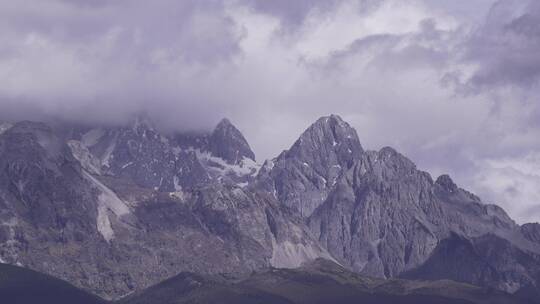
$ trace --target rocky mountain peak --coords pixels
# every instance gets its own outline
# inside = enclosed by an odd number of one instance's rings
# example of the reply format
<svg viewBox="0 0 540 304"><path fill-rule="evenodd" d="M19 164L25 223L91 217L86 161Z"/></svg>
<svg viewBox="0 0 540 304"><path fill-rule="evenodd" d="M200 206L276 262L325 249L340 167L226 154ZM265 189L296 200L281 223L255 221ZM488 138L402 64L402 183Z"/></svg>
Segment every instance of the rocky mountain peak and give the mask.
<svg viewBox="0 0 540 304"><path fill-rule="evenodd" d="M359 161L364 152L355 130L337 115L331 115L320 118L309 127L302 134L289 150L283 152L272 162L273 166L266 166L262 171L260 179L268 190L272 193L287 206L305 218L309 217L326 199L328 195L338 183L339 178Z"/></svg>
<svg viewBox="0 0 540 304"><path fill-rule="evenodd" d="M527 286L540 286L540 224L516 225L501 208L483 204L479 198L458 187L447 174L440 176L435 183L428 173L418 170L413 162L389 146L377 151L364 151L355 130L337 115L321 117L306 130L288 151L265 163L261 170L254 162L254 155L240 131L227 119L222 120L211 133L162 134L145 115L135 118L131 125L59 130L46 124L30 122L17 123L0 136L0 222L0 259L9 263L16 263L66 279L99 294L113 298L141 289L184 271L195 271L204 274L249 272L268 267L295 267L304 263L303 270L336 268L325 261L306 262L320 257L336 261L345 269L376 277L387 278L401 276L416 268L413 278L453 279L512 292Z"/></svg>
<svg viewBox="0 0 540 304"><path fill-rule="evenodd" d="M219 157L231 164L238 164L245 158L255 160L255 156L243 135L226 117L219 122L210 136L209 147L210 152L215 156Z"/></svg>
<svg viewBox="0 0 540 304"><path fill-rule="evenodd" d="M363 153L363 149L361 145L356 131L346 122L342 120L340 116L336 115L331 115L320 118L307 129L304 132L287 153L287 155L303 159L309 159L314 157L322 161L329 158L333 158L332 155L336 156L339 163L351 163L352 160L357 158Z"/></svg>
<svg viewBox="0 0 540 304"><path fill-rule="evenodd" d="M215 129L231 128L235 128L235 127L228 118L222 118L219 123L216 125Z"/></svg>
<svg viewBox="0 0 540 304"><path fill-rule="evenodd" d="M449 192L453 192L457 190L458 190L458 188L449 175L445 174L443 174L437 178L436 183L437 184L447 191Z"/></svg>

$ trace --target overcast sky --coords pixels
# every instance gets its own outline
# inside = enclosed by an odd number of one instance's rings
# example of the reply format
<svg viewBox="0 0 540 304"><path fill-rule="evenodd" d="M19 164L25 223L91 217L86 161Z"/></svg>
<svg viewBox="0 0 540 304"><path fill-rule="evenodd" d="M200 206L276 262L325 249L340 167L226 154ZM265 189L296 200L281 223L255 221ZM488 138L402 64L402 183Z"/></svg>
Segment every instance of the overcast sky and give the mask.
<svg viewBox="0 0 540 304"><path fill-rule="evenodd" d="M4 119L38 119L47 116L107 123L124 121L135 112L148 111L164 128L189 129L210 129L223 117L228 117L242 130L260 160L272 157L290 146L302 131L319 116L336 113L355 126L365 149L393 146L433 175L449 172L461 186L478 194L487 202L500 204L520 223L540 220L540 2L535 0L232 0L138 0L0 0L0 116Z"/></svg>

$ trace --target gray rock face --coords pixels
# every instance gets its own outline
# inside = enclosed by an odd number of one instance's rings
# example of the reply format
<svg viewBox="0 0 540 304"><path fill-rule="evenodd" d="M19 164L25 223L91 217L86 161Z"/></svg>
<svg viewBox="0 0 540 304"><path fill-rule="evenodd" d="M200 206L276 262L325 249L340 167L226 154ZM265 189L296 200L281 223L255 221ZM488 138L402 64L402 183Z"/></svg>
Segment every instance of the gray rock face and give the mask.
<svg viewBox="0 0 540 304"><path fill-rule="evenodd" d="M540 255L524 251L507 240L490 233L481 236L468 239L464 237L454 234L440 242L428 260L420 267L402 276L426 280L449 279L468 282L478 285L491 287L513 293L526 286L535 286L540 280Z"/></svg>
<svg viewBox="0 0 540 304"><path fill-rule="evenodd" d="M23 122L17 124L0 136L0 252L0 257L4 262L22 265L69 281L79 287L108 298L116 298L132 291L141 289L183 271L200 273L245 272L271 266L296 266L310 258L321 256L331 257L311 236L302 220L289 215L273 197L256 191L246 191L209 164L209 159L226 164L223 159L170 145L170 139L160 134L148 124L135 124L131 127L87 130L70 138L64 138L64 134L78 132L62 132L60 137L46 124Z"/></svg>
<svg viewBox="0 0 540 304"><path fill-rule="evenodd" d="M197 134L163 134L144 119L123 127L94 128L71 126L50 127L44 123L19 122L0 133L0 260L12 264L17 264L67 280L77 286L109 298L116 298L133 291L140 290L183 271L202 274L241 273L268 267L296 267L307 261L321 257L334 260L356 272L385 278L414 273L440 278L449 278L511 291L540 287L536 270L540 248L538 224L517 226L500 207L483 204L478 197L460 188L446 174L434 181L429 174L418 170L412 161L388 147L377 151L364 151L355 130L338 116L333 115L320 119L307 129L291 148L261 166L254 162L255 157L241 133L225 119L212 132ZM464 259L489 261L489 272L456 263L445 264L441 250L450 250L446 242L452 235L471 243L474 250L459 250ZM465 248L461 241L449 243Z"/></svg>
<svg viewBox="0 0 540 304"><path fill-rule="evenodd" d="M231 164L238 164L245 158L255 161L255 156L241 132L233 125L232 125L228 119L224 119L216 126L209 139L209 149L212 154L225 160Z"/></svg>
<svg viewBox="0 0 540 304"><path fill-rule="evenodd" d="M78 159L90 159L83 163L88 171L131 180L141 187L155 189L161 191L171 192L181 189L189 189L224 179L234 184L249 181L258 168L254 160L254 156L243 136L228 120L222 121L211 134L180 134L164 135L157 131L147 119L136 119L130 127L103 129L92 129L82 133L81 137L75 137L81 143L71 142L72 147L82 146L81 150L88 149L89 154L82 150L82 154ZM98 159L100 163L96 171L93 159Z"/></svg>
<svg viewBox="0 0 540 304"><path fill-rule="evenodd" d="M93 271L83 262L91 255L99 256L103 248L102 238L97 230L96 221L98 217L96 204L97 196L82 174L80 165L71 154L68 147L59 140L48 126L38 123L22 122L17 124L0 136L0 220L0 257L7 263L24 265L34 269L71 279L80 280L83 273Z"/></svg>
<svg viewBox="0 0 540 304"><path fill-rule="evenodd" d="M211 133L180 133L172 135L172 141L175 145L184 149L195 149L203 152L207 152L226 161L228 164L235 165L239 164L246 159L255 161L255 156L250 147L247 141L239 130L227 119L222 119L217 125Z"/></svg>
<svg viewBox="0 0 540 304"><path fill-rule="evenodd" d="M267 163L259 173L260 186L273 193L285 205L304 217L310 216L326 199L331 190L336 184L340 176L354 165L355 161L362 155L363 150L355 130L352 128L337 115L327 116L318 120L305 131L289 150L282 153L274 160Z"/></svg>
<svg viewBox="0 0 540 304"><path fill-rule="evenodd" d="M430 210L437 218L443 213L442 208L435 203L429 193L432 182L428 175L416 170L412 163L388 147L376 153L367 152L359 163L343 175L328 198L308 220L310 226L319 238L339 260L350 265L356 271L381 277L392 277L409 267L413 267L429 254L437 243L437 231L430 221L424 210Z"/></svg>
<svg viewBox="0 0 540 304"><path fill-rule="evenodd" d="M533 242L540 244L540 224L538 223L529 223L521 226L521 231L526 239Z"/></svg>
<svg viewBox="0 0 540 304"><path fill-rule="evenodd" d="M177 133L169 136L171 145L174 151L179 151L192 152L203 165L206 169L207 175L224 183L246 185L253 180L258 171L260 166L255 162L255 156L244 137L236 127L230 123L228 119L223 119L215 128L211 133Z"/></svg>
<svg viewBox="0 0 540 304"><path fill-rule="evenodd" d="M114 128L105 130L99 129L92 129L82 135L81 142L83 147L87 147L91 154L90 158L94 157L100 159L100 167L97 172L131 180L141 187L170 192L183 188L189 188L209 182L210 177L196 156L195 152L180 149L171 144L170 139L160 134L147 120L136 120L130 127L122 128Z"/></svg>
<svg viewBox="0 0 540 304"><path fill-rule="evenodd" d="M537 244L533 244L534 233L530 233L528 241L519 228L502 209L496 206L483 204L478 197L460 188L445 174L434 182L429 174L418 170L414 163L388 146L378 151L363 151L354 131L335 116L321 118L305 132L289 151L283 153L271 163L264 166L259 175L261 185L270 193L275 193L281 202L302 216L322 245L342 264L361 273L384 278L394 277L420 266L433 254L439 243L453 233L470 239L490 233L509 240L513 245L531 254L537 254L540 250ZM528 282L502 275L493 278L492 286L514 292L510 286L521 286ZM339 147L343 137L335 134L346 134L345 150ZM468 278L461 278L469 283L479 283ZM462 266L461 271L467 272L466 266Z"/></svg>
<svg viewBox="0 0 540 304"><path fill-rule="evenodd" d="M456 187L447 177L440 178L434 183L426 173L416 170L412 164L402 156L389 149L384 149L376 153L367 153L359 163L355 170L351 170L328 199L308 220L310 226L320 240L336 258L359 272L381 277L393 277L423 264L433 253L439 242L453 232L468 238L477 237L491 232L507 236L515 234L517 227L500 208L483 204L473 195ZM524 283L502 275L497 277L498 281L493 281L491 285L501 288ZM440 278L461 279L470 283L481 283L463 278L448 277L443 271ZM467 265L458 265L460 271L468 272ZM517 235L509 238L518 240ZM536 253L539 247L533 246Z"/></svg>

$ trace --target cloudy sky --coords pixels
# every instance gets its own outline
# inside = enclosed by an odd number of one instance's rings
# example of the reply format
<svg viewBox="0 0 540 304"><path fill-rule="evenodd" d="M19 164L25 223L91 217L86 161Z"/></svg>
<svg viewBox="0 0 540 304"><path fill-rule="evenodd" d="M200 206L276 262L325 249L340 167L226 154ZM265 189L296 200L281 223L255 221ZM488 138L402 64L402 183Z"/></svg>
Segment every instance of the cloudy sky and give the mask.
<svg viewBox="0 0 540 304"><path fill-rule="evenodd" d="M0 0L0 118L13 120L51 117L106 123L122 122L135 112L147 111L165 128L198 130L211 128L222 117L229 117L245 134L260 160L272 157L289 146L302 131L319 116L337 112L356 128L364 147L375 150L388 145L395 147L433 175L449 172L460 185L477 193L487 202L500 204L519 222L540 221L540 2L535 0L230 0L17 0Z"/></svg>

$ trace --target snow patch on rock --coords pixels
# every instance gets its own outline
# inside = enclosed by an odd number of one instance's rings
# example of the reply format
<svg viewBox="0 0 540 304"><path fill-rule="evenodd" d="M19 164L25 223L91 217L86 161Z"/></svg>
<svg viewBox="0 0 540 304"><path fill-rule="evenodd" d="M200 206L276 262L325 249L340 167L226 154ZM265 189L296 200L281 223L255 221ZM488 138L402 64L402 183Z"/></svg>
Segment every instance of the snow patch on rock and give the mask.
<svg viewBox="0 0 540 304"><path fill-rule="evenodd" d="M195 151L199 160L200 160L210 169L214 171L220 175L224 176L232 174L238 177L246 176L248 175L255 176L259 171L261 167L258 163L250 159L245 157L236 165L227 163L224 159L214 156L209 152L202 152L198 149L193 151Z"/></svg>

